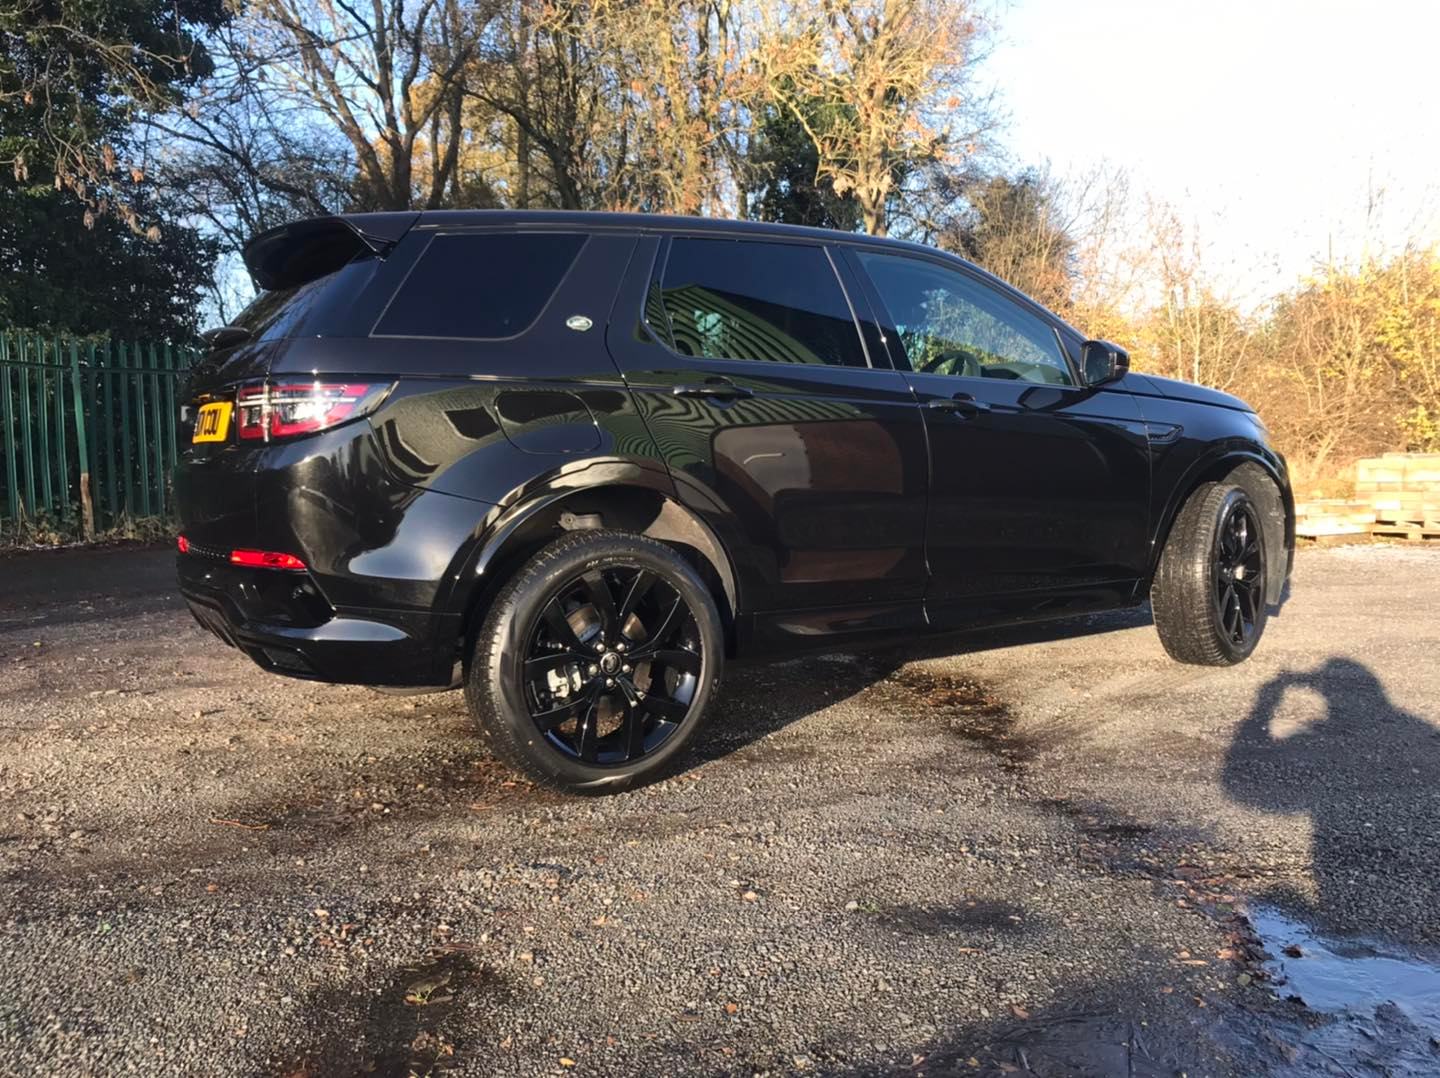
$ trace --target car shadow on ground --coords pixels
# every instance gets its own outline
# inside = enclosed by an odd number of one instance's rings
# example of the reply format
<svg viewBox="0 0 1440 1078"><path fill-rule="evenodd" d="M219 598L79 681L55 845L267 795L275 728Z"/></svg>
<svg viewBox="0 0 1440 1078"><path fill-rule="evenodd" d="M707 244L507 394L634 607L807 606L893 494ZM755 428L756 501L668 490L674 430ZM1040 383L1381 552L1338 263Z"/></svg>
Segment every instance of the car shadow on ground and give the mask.
<svg viewBox="0 0 1440 1078"><path fill-rule="evenodd" d="M907 664L1033 644L1077 639L1153 623L1147 605L1118 611L931 636L919 636L905 643L888 642L873 648L841 647L832 652L809 653L776 663L738 662L727 667L724 686L713 715L680 766L689 767L717 760L743 750L829 706L861 694L898 673ZM989 698L981 685L948 679L949 702L979 707ZM906 687L928 697L946 690L935 679L920 676L907 680ZM671 776L659 775L652 782Z"/></svg>
<svg viewBox="0 0 1440 1078"><path fill-rule="evenodd" d="M1434 777L1440 773L1440 727L1394 704L1377 675L1363 663L1335 656L1311 670L1282 672L1264 685L1232 741L1222 771L1223 788L1236 802L1272 813L1307 814L1312 827L1313 898L1284 886L1262 895L1326 931L1349 935L1375 935L1383 924L1389 938L1410 945L1440 948L1440 927L1432 916L1437 895L1434 886L1416 887L1416 880L1434 880L1433 868L1415 862L1425 856L1422 838L1440 832L1440 799L1435 796Z"/></svg>

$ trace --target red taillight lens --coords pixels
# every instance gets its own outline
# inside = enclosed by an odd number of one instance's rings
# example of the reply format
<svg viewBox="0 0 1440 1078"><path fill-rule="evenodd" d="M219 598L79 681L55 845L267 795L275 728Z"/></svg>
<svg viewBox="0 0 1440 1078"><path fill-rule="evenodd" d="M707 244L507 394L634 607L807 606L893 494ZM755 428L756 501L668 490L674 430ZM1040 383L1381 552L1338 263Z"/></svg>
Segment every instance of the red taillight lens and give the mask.
<svg viewBox="0 0 1440 1078"><path fill-rule="evenodd" d="M190 544L187 538L183 535L177 536L177 545L178 551L182 554L188 554L190 550Z"/></svg>
<svg viewBox="0 0 1440 1078"><path fill-rule="evenodd" d="M373 408L384 394L386 386L367 383L290 383L242 388L237 396L238 434L242 440L268 440L292 437L328 429Z"/></svg>
<svg viewBox="0 0 1440 1078"><path fill-rule="evenodd" d="M229 556L229 562L244 567L289 570L303 570L307 567L303 561L291 554L276 552L242 549L234 549Z"/></svg>

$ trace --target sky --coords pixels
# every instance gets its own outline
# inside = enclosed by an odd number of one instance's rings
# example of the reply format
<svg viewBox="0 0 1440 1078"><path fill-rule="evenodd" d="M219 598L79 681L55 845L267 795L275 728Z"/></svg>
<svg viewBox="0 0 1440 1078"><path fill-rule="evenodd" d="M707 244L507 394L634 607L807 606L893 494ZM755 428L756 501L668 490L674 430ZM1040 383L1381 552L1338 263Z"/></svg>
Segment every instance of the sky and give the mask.
<svg viewBox="0 0 1440 1078"><path fill-rule="evenodd" d="M1255 299L1281 291L1331 255L1339 262L1398 248L1408 240L1440 243L1440 0L1354 0L1350 3L1236 0L1000 0L993 14L997 29L979 81L994 86L1008 121L1000 139L1018 166L1048 162L1056 175L1078 174L1105 162L1128 173L1131 191L1167 201L1198 233L1208 262L1239 300Z"/></svg>

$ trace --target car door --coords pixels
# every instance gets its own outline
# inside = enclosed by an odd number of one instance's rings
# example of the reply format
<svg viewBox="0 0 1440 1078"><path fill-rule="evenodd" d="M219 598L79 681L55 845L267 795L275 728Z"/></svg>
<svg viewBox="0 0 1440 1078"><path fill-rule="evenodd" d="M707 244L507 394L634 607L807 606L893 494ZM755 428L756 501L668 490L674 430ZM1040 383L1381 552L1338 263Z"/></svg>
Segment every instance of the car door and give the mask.
<svg viewBox="0 0 1440 1078"><path fill-rule="evenodd" d="M943 260L857 247L849 255L867 281L894 365L902 369L921 406L929 441L930 473L926 547L930 575L926 607L936 626L966 624L993 615L1109 605L1128 600L1147 567L1150 466L1146 431L1135 401L1121 390L1081 386L1058 326L1018 297Z"/></svg>
<svg viewBox="0 0 1440 1078"><path fill-rule="evenodd" d="M824 244L747 236L674 235L659 242L653 264L637 259L647 283L630 282L621 292L644 296L630 320L614 316L607 339L682 499L725 538L741 581L741 602L752 612L828 610L817 617L769 618L769 629L799 637L921 625L924 578L923 532L927 479L924 430L907 383L880 355L875 367L830 253Z"/></svg>

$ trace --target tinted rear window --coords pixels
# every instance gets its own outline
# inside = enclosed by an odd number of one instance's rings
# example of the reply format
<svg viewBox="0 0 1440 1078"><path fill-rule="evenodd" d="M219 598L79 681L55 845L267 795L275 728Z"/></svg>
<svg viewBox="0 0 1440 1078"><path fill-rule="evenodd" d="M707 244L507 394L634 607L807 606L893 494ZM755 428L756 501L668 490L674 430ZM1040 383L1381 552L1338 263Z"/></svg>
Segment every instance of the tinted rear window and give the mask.
<svg viewBox="0 0 1440 1078"><path fill-rule="evenodd" d="M230 322L250 330L253 340L267 340L299 336L327 336L344 332L343 316L349 304L369 282L380 261L367 254L356 258L339 269L299 285L262 292Z"/></svg>
<svg viewBox="0 0 1440 1078"><path fill-rule="evenodd" d="M827 254L819 246L744 240L679 238L674 240L664 270L659 299L669 323L667 338L676 352L696 357L852 366L867 365L854 319Z"/></svg>
<svg viewBox="0 0 1440 1078"><path fill-rule="evenodd" d="M490 233L437 235L430 242L373 331L376 335L469 338L507 338L522 332L534 322L556 290L584 242L584 236L561 233Z"/></svg>

